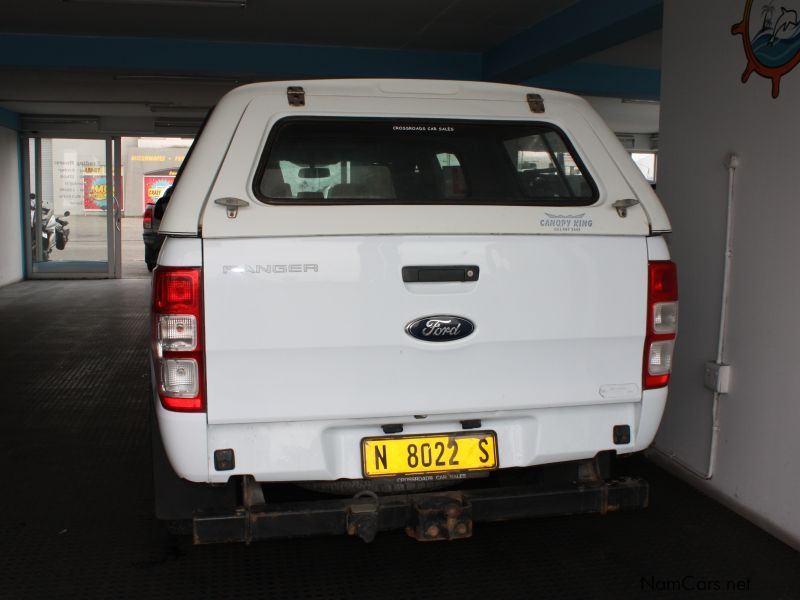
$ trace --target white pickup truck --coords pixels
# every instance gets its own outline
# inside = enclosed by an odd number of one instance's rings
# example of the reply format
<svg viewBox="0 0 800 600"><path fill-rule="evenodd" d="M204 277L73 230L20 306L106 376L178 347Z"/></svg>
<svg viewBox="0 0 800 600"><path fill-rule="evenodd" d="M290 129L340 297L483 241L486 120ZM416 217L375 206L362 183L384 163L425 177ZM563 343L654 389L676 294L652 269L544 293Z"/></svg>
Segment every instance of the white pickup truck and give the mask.
<svg viewBox="0 0 800 600"><path fill-rule="evenodd" d="M663 236L671 227L658 198L611 131L583 99L563 93L492 83L407 80L333 80L253 84L229 92L213 111L183 168L158 233L167 235L153 278L152 368L157 515L191 524L196 542L251 540L288 535L346 532L370 541L377 530L400 527L422 540L468 538L474 521L639 507L647 503L647 484L639 479L607 480L608 456L645 450L654 438L665 404L677 324L677 277Z"/></svg>

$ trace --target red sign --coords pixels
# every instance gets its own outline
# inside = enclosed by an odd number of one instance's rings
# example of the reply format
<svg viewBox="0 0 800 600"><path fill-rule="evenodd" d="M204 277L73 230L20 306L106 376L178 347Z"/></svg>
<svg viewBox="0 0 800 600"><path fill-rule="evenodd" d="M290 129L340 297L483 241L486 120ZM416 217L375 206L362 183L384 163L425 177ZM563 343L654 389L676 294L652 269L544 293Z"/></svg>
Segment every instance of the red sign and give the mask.
<svg viewBox="0 0 800 600"><path fill-rule="evenodd" d="M174 173L169 175L144 175L144 207L149 203L155 203L173 183L175 179Z"/></svg>
<svg viewBox="0 0 800 600"><path fill-rule="evenodd" d="M85 211L107 211L107 181L105 171L105 166L97 165L89 165L83 167L83 207ZM124 210L122 194L122 178L120 175L119 191L117 195L118 207L120 210Z"/></svg>
<svg viewBox="0 0 800 600"><path fill-rule="evenodd" d="M105 211L107 207L107 193L106 176L104 175L83 175L83 205L85 211Z"/></svg>

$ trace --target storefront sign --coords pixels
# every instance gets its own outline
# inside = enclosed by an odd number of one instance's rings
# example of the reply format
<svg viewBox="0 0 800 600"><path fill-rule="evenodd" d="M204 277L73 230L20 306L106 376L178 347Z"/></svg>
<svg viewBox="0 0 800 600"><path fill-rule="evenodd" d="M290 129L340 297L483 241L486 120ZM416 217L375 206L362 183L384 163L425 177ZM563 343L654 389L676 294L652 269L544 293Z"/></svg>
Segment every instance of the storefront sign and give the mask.
<svg viewBox="0 0 800 600"><path fill-rule="evenodd" d="M154 203L162 196L166 189L172 185L175 179L176 171L172 171L168 174L164 175L145 175L143 188L144 190L144 205L150 203Z"/></svg>
<svg viewBox="0 0 800 600"><path fill-rule="evenodd" d="M105 211L107 208L107 190L105 170L105 166L83 166L83 207L85 211Z"/></svg>

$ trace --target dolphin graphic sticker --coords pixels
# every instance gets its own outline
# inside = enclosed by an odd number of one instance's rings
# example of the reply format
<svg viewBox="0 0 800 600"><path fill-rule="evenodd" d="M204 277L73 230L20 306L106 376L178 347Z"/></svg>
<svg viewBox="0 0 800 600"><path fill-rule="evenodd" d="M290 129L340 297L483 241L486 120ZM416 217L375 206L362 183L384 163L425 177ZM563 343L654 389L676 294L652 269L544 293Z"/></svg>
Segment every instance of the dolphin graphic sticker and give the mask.
<svg viewBox="0 0 800 600"><path fill-rule="evenodd" d="M731 31L732 35L741 35L748 63L741 77L742 82L746 83L753 72L772 81L772 98L778 98L781 78L793 69L800 61L800 0L785 0L778 4L773 0L746 0L742 21L733 25Z"/></svg>

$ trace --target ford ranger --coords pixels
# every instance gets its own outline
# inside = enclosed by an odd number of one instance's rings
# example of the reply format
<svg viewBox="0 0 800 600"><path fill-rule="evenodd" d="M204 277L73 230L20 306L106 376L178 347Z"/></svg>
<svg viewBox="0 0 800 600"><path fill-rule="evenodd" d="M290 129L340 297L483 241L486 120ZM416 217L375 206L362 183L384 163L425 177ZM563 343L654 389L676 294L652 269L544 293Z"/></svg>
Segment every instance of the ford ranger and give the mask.
<svg viewBox="0 0 800 600"><path fill-rule="evenodd" d="M153 277L151 366L157 515L190 528L196 542L247 541L289 535L348 533L370 541L382 529L403 528L420 541L469 537L479 521L643 507L647 502L647 483L639 478L609 479L610 457L644 451L654 438L665 405L677 325L677 276L664 239L671 225L656 195L608 127L583 99L565 93L494 83L370 79L259 83L229 92L214 109L181 171L158 233L166 236Z"/></svg>

